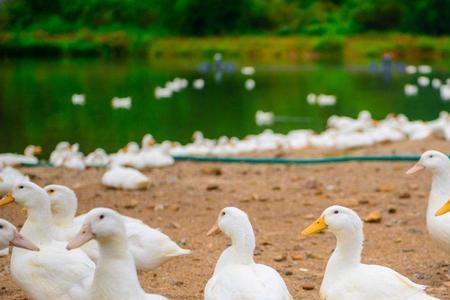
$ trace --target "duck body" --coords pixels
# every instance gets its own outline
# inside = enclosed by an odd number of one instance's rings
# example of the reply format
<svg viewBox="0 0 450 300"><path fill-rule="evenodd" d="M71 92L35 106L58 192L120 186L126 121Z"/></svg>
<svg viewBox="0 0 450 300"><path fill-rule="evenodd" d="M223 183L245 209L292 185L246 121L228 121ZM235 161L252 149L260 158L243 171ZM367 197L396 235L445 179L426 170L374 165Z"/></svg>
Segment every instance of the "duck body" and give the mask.
<svg viewBox="0 0 450 300"><path fill-rule="evenodd" d="M423 153L420 159L412 169L408 170L407 174L411 174L424 169L431 171L432 175L432 181L426 214L427 228L429 234L432 240L443 250L450 254L450 214L446 214L442 216L436 216L436 212L445 204L450 197L450 160L446 155L438 151L430 150Z"/></svg>
<svg viewBox="0 0 450 300"><path fill-rule="evenodd" d="M54 242L44 245L39 245L41 251L37 252L32 252L21 249L13 249L11 257L11 275L20 288L32 299L37 300L59 299L66 300L75 300L86 299L87 293L87 289L92 283L95 267L94 263L89 259L83 251L76 251L71 253L66 250L64 242Z"/></svg>
<svg viewBox="0 0 450 300"><path fill-rule="evenodd" d="M412 300L438 299L424 293L425 286L420 285L413 282L407 278L389 268L377 265L371 265L361 264L345 266L340 265L337 269L338 264L330 260L324 278L320 291L322 298L328 300L358 300L362 299L373 300L401 300L405 299Z"/></svg>
<svg viewBox="0 0 450 300"><path fill-rule="evenodd" d="M222 210L219 216L218 223L208 234L221 230L232 239L232 245L223 251L216 265L213 276L209 280L205 288L205 300L285 300L293 300L285 283L279 274L272 268L268 266L255 263L253 256L255 245L255 238L252 227L247 215L242 211L233 207L228 207Z"/></svg>
<svg viewBox="0 0 450 300"><path fill-rule="evenodd" d="M123 189L146 189L149 183L149 179L143 174L137 170L132 168L118 166L114 166L104 174L102 178L102 183L106 186L114 188Z"/></svg>
<svg viewBox="0 0 450 300"><path fill-rule="evenodd" d="M59 299L68 300L81 300L86 299L87 291L92 282L95 269L95 265L82 250L70 252L65 249L65 243L60 242L53 239L53 229L49 198L43 189L31 182L24 182L14 187L12 199L27 209L28 215L20 233L27 237L40 248L40 252L33 252L22 249L14 248L11 257L11 275L20 288L32 299L37 300Z"/></svg>
<svg viewBox="0 0 450 300"><path fill-rule="evenodd" d="M123 300L127 299L140 300L168 300L163 296L145 293L139 282L133 257L128 250L126 234L126 230L121 217L118 213L110 209L102 208L97 208L90 211L87 216L82 228L78 234L68 243L67 248L72 251L95 238L99 244L100 256L95 273L94 279L88 293L88 300Z"/></svg>
<svg viewBox="0 0 450 300"><path fill-rule="evenodd" d="M236 264L226 266L223 268L209 280L205 288L205 300L252 300L256 299L261 300L291 300L293 299L286 290L288 290L284 282L278 273L268 266L254 263L250 265Z"/></svg>
<svg viewBox="0 0 450 300"><path fill-rule="evenodd" d="M38 159L33 155L38 154L40 154L42 150L41 146L30 145L25 148L24 153L23 155L14 153L6 153L0 154L0 164L6 166L15 166L23 164L34 164L38 163Z"/></svg>
<svg viewBox="0 0 450 300"><path fill-rule="evenodd" d="M156 268L170 259L177 256L188 255L191 251L180 247L166 235L158 230L147 225L138 219L119 214L126 230L126 234L128 250L131 254L135 262L136 266L139 270L147 270ZM49 194L53 216L53 223L58 241L66 241L71 239L77 234L84 223L86 222L87 214L85 214L75 217L78 204L78 200L75 193L70 189L61 185L47 185L44 190ZM98 262L100 254L98 246L95 241L90 241L81 247L93 261Z"/></svg>
<svg viewBox="0 0 450 300"><path fill-rule="evenodd" d="M322 213L321 217L302 232L307 235L319 232L327 229L335 235L337 241L336 246L327 264L322 284L320 290L321 299L332 300L401 300L405 299L414 300L425 300L438 299L425 294L425 286L417 284L402 275L391 269L380 265L369 265L361 263L361 256L363 248L364 235L363 232L363 223L357 214L351 209L336 205L328 208Z"/></svg>

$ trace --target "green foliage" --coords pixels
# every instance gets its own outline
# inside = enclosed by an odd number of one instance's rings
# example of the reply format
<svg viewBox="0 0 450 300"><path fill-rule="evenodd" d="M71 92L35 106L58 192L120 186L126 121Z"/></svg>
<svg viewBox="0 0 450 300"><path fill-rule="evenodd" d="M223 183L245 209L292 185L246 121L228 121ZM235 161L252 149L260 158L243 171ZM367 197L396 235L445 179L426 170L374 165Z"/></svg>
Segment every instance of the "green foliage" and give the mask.
<svg viewBox="0 0 450 300"><path fill-rule="evenodd" d="M450 34L450 23L447 19L447 15L450 10L450 0L225 0L51 0L0 0L0 29L11 31L27 31L42 30L54 34L75 32L84 28L97 31L144 31L158 36L165 35L218 35L269 32L284 35L300 33L312 35L339 35L371 31L394 31L437 35Z"/></svg>

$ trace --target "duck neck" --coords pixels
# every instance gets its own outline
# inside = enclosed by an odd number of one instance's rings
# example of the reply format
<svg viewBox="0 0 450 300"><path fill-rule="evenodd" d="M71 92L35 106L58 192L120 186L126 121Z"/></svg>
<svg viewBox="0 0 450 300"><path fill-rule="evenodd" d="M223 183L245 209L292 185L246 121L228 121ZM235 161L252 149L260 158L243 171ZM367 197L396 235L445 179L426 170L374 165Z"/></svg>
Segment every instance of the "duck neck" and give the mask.
<svg viewBox="0 0 450 300"><path fill-rule="evenodd" d="M49 243L53 240L52 236L53 232L52 222L52 218L49 201L40 201L39 204L33 207L27 207L27 218L20 232L24 235L30 237L33 241L39 245L41 245Z"/></svg>
<svg viewBox="0 0 450 300"><path fill-rule="evenodd" d="M352 267L361 263L361 257L363 246L364 238L362 228L357 228L353 233L343 232L335 233L337 241L336 247L328 263L326 272L336 273L346 268Z"/></svg>
<svg viewBox="0 0 450 300"><path fill-rule="evenodd" d="M99 244L100 256L95 273L94 282L91 289L91 299L138 299L143 292L138 279L134 260L128 250L127 243L125 237L114 236L107 239L97 239Z"/></svg>
<svg viewBox="0 0 450 300"><path fill-rule="evenodd" d="M446 203L450 196L450 191L448 187L450 186L450 163L449 166L443 166L437 171L433 173L431 189L429 197L428 211L434 214L436 210Z"/></svg>
<svg viewBox="0 0 450 300"><path fill-rule="evenodd" d="M247 265L254 264L254 260L255 238L252 228L250 224L246 224L235 229L229 236L233 244L225 250L222 254L216 266L216 271L221 269L224 266L231 264L240 264Z"/></svg>
<svg viewBox="0 0 450 300"><path fill-rule="evenodd" d="M63 228L68 228L73 226L73 224L74 216L68 215L61 216L53 215L53 224L58 227Z"/></svg>
<svg viewBox="0 0 450 300"><path fill-rule="evenodd" d="M98 239L100 254L100 256L106 260L124 259L128 258L128 248L126 238L122 236L116 235L115 236L102 239Z"/></svg>

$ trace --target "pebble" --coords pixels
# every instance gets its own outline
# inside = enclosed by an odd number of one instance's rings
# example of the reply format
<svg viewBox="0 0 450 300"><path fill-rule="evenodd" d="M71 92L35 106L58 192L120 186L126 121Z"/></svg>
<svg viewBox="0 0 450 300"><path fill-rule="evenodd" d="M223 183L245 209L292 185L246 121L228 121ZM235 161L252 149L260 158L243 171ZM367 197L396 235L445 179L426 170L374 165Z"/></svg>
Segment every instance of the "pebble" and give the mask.
<svg viewBox="0 0 450 300"><path fill-rule="evenodd" d="M291 255L292 260L297 261L304 260L305 258L305 256L300 254L295 254Z"/></svg>
<svg viewBox="0 0 450 300"><path fill-rule="evenodd" d="M218 167L210 166L212 167L206 167L201 169L201 172L206 175L212 175L219 176L223 174L222 169Z"/></svg>
<svg viewBox="0 0 450 300"><path fill-rule="evenodd" d="M273 260L277 262L281 262L286 260L286 255L280 254L281 255L276 255Z"/></svg>
<svg viewBox="0 0 450 300"><path fill-rule="evenodd" d="M138 204L139 202L137 200L133 199L131 200L130 201L130 202L124 205L124 208L127 209L131 209L135 208Z"/></svg>
<svg viewBox="0 0 450 300"><path fill-rule="evenodd" d="M207 186L206 189L208 191L219 190L220 188L220 186L216 184L211 184Z"/></svg>
<svg viewBox="0 0 450 300"><path fill-rule="evenodd" d="M155 210L153 211L163 211L165 208L166 207L162 204L156 204L153 209Z"/></svg>
<svg viewBox="0 0 450 300"><path fill-rule="evenodd" d="M370 213L365 217L363 218L364 222L369 223L379 223L381 221L382 217L381 212L379 211L374 211Z"/></svg>
<svg viewBox="0 0 450 300"><path fill-rule="evenodd" d="M407 199L411 198L411 194L408 192L403 192L399 194L399 198L402 199Z"/></svg>
<svg viewBox="0 0 450 300"><path fill-rule="evenodd" d="M312 284L304 284L303 286L302 284L302 289L305 290L314 290L315 288L316 287Z"/></svg>

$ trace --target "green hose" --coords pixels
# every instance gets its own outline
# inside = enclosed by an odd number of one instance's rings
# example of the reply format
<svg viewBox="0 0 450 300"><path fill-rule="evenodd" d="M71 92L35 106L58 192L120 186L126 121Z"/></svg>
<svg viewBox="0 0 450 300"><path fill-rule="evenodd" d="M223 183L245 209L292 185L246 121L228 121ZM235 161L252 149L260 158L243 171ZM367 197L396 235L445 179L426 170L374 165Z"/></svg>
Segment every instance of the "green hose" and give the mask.
<svg viewBox="0 0 450 300"><path fill-rule="evenodd" d="M370 155L366 156L341 156L335 157L313 158L290 158L268 157L219 157L197 156L173 156L176 161L210 162L223 163L238 163L261 164L311 164L334 163L339 163L355 161L364 162L381 162L404 161L418 161L421 157L417 155ZM29 167L52 167L52 164L47 162L40 162L36 164L22 164L22 166Z"/></svg>
<svg viewBox="0 0 450 300"><path fill-rule="evenodd" d="M267 157L218 157L196 156L177 156L173 158L178 161L187 161L210 162L235 163L267 164L310 164L333 163L337 163L355 161L367 161L371 162L380 161L418 161L421 157L417 155L388 155L372 156L342 156L336 157L314 158L289 158Z"/></svg>

